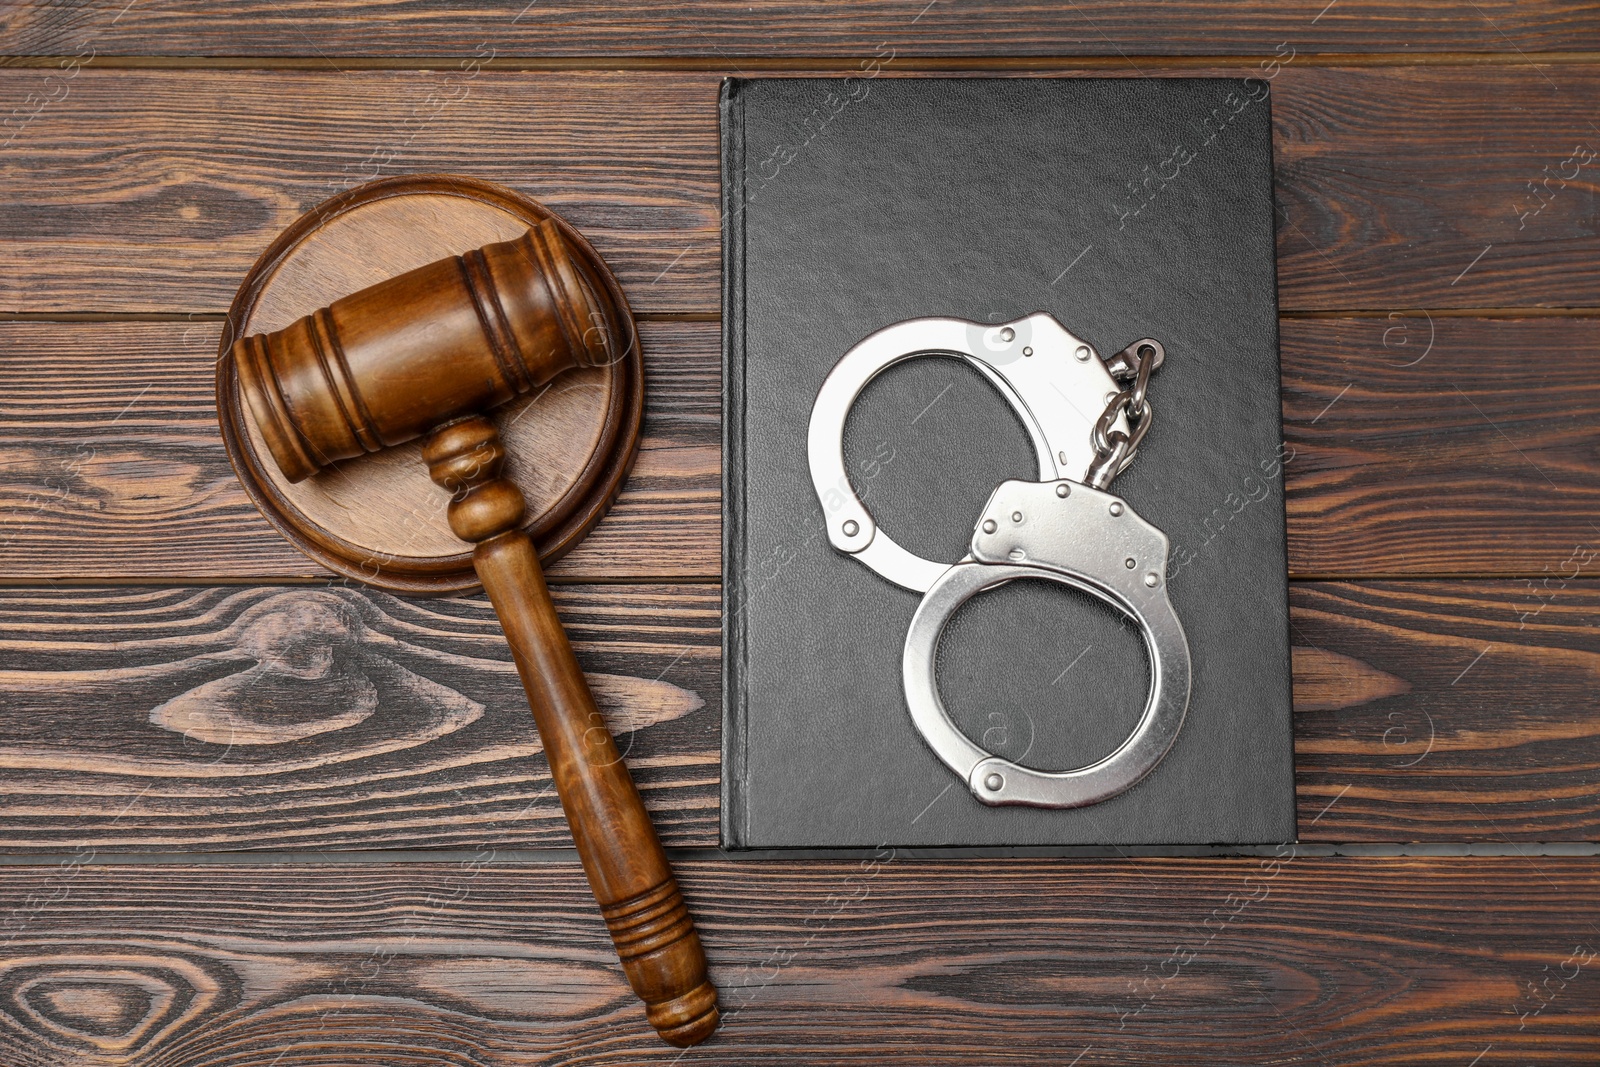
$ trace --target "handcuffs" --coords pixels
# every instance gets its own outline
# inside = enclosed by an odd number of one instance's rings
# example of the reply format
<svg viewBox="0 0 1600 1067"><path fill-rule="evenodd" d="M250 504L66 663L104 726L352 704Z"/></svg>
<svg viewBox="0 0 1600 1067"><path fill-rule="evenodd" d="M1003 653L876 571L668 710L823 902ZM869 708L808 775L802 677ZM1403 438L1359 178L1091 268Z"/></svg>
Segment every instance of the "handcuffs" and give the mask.
<svg viewBox="0 0 1600 1067"><path fill-rule="evenodd" d="M1164 361L1164 348L1153 338L1136 341L1107 361L1042 311L1006 324L990 325L949 318L921 318L896 323L866 337L842 357L824 380L813 407L808 432L808 463L832 545L898 586L924 594L906 634L902 664L905 698L913 722L927 745L984 804L1069 808L1091 805L1123 792L1151 772L1171 748L1183 723L1190 692L1190 657L1185 634L1165 591L1169 539L1106 487L1131 463L1153 417L1146 393L1151 373ZM1084 591L1126 614L1138 625L1150 657L1150 691L1138 725L1114 752L1087 766L1060 772L1036 770L987 752L961 732L941 701L934 672L940 635L955 612L974 595L1018 578L1046 579ZM1036 453L1039 481L1008 480L996 488L981 512L967 556L952 565L924 559L905 549L879 528L850 483L843 454L843 430L849 410L870 380L897 363L929 354L959 358L978 371L1006 399L1026 429Z"/></svg>

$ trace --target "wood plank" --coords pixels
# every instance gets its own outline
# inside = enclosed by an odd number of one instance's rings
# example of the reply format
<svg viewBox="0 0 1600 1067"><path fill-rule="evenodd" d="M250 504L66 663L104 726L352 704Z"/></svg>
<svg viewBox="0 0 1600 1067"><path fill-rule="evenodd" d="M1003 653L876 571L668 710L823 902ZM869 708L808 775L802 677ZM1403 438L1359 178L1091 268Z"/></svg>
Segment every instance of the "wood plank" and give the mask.
<svg viewBox="0 0 1600 1067"><path fill-rule="evenodd" d="M1298 576L1545 575L1559 571L1600 572L1597 475L1591 462L1600 403L1600 364L1567 356L1600 348L1600 319L1501 319L1395 317L1283 321L1284 429L1294 456L1285 467L1291 573ZM0 409L0 574L13 582L47 580L267 580L324 575L264 524L237 484L215 429L210 379L220 326L214 323L12 323L0 323L0 365L8 390ZM704 323L645 323L643 333L649 374L644 450L619 504L590 537L552 572L558 579L715 578L719 575L719 327ZM1204 515L1189 528L1167 531L1181 544L1205 540Z"/></svg>
<svg viewBox="0 0 1600 1067"><path fill-rule="evenodd" d="M443 1064L459 1065L673 1063L689 1058L722 1064L1235 1063L1510 1065L1592 1062L1600 1054L1599 867L1591 858L1361 859L1293 856L1240 860L917 863L884 850L876 859L796 865L697 859L677 866L723 998L724 1026L709 1046L687 1055L658 1042L625 986L577 865L513 866L486 854L455 865L83 866L7 869L0 873L0 905L9 917L0 970L0 1055L18 1067L158 1062L170 1067Z"/></svg>
<svg viewBox="0 0 1600 1067"><path fill-rule="evenodd" d="M1589 118L1600 89L1600 67L1544 72L1530 66L1492 70L1464 67L1345 71L1286 68L1273 83L1280 302L1290 309L1594 307L1595 201L1600 164L1600 132Z"/></svg>
<svg viewBox="0 0 1600 1067"><path fill-rule="evenodd" d="M127 578L135 575L222 579L328 576L266 523L240 487L222 446L214 405L214 367L221 325L214 323L0 324L0 373L7 386L0 413L0 574L11 581L44 578ZM551 570L552 579L715 576L719 570L719 361L714 324L643 324L647 372L645 421L639 458L618 503L584 542Z"/></svg>
<svg viewBox="0 0 1600 1067"><path fill-rule="evenodd" d="M199 9L165 0L122 8L119 2L69 7L29 0L11 5L3 48L12 55L73 55L87 46L101 55L261 56L631 56L715 57L861 56L885 41L911 56L1188 55L1269 53L1284 40L1307 52L1528 52L1593 48L1600 39L1600 23L1591 7L1573 3L1484 0L1479 4L1434 0L1403 4L1378 0L1344 0L1331 8L1324 1L1171 4L1085 0L1071 4L981 2L926 4L904 0L855 0L847 14L794 0L767 0L731 5L698 0L681 3L560 3L502 6L451 0L388 6L377 23L370 10L314 0L238 4L227 9Z"/></svg>
<svg viewBox="0 0 1600 1067"><path fill-rule="evenodd" d="M467 172L535 197L579 227L615 269L636 311L715 310L718 279L717 79L711 75L584 73L507 74L473 71L355 73L98 71L89 66L70 78L60 72L0 70L0 100L38 95L42 108L0 155L0 178L14 191L0 262L0 310L225 312L249 265L288 224L328 197L370 179L402 172Z"/></svg>
<svg viewBox="0 0 1600 1067"><path fill-rule="evenodd" d="M1553 569L1547 581L1308 583L1291 586L1291 638L1295 651L1296 757L1301 837L1308 841L1341 842L1413 840L1504 841L1596 840L1600 835L1600 674L1600 590L1594 582L1570 582Z"/></svg>
<svg viewBox="0 0 1600 1067"><path fill-rule="evenodd" d="M0 850L203 850L566 846L568 839L506 647L483 597L412 602L361 589L302 587L13 589L0 606ZM1592 698L1600 672L1599 592L1589 583L1544 588L1518 582L1309 583L1293 587L1297 755L1302 839L1325 842L1594 840L1600 833L1600 712ZM720 718L719 598L716 586L557 586L557 602L666 841L705 847L717 841Z"/></svg>
<svg viewBox="0 0 1600 1067"><path fill-rule="evenodd" d="M591 237L643 312L713 312L718 308L717 87L722 72L264 71L93 69L0 69L0 97L26 102L12 118L0 176L12 193L0 257L0 312L220 313L255 256L295 217L333 192L379 174L462 169L543 199ZM1592 66L1470 65L1391 69L1328 68L1290 62L1274 78L1281 300L1287 309L1593 306L1600 247L1592 221L1597 144L1588 110L1600 90L1600 68ZM1198 72L1153 60L1136 66L1149 74ZM1260 69L1248 63L1223 72L1236 76Z"/></svg>
<svg viewBox="0 0 1600 1067"><path fill-rule="evenodd" d="M1300 575L1510 574L1558 581L1600 573L1600 484L1593 459L1600 441L1600 364L1583 356L1600 348L1600 319L1492 320L1425 316L1285 321L1281 329L1285 439L1294 452L1285 469L1291 571Z"/></svg>
<svg viewBox="0 0 1600 1067"><path fill-rule="evenodd" d="M527 845L571 845L505 637L486 598L410 600L335 587L31 590L0 598L0 760L6 767L0 805L10 818L0 848L87 847L132 850ZM714 586L557 587L553 591L590 681L666 842L705 844L714 838L717 820L720 719L719 590Z"/></svg>

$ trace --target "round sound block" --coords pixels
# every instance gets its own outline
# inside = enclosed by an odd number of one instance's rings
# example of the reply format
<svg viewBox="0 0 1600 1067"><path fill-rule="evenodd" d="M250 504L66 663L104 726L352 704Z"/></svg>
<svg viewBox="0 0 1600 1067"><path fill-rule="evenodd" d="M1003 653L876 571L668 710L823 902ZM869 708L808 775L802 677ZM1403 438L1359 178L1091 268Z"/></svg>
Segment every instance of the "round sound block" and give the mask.
<svg viewBox="0 0 1600 1067"><path fill-rule="evenodd" d="M416 594L452 593L478 588L470 546L456 538L446 522L447 494L430 480L418 440L353 459L298 483L291 483L278 468L242 401L230 353L235 338L279 329L340 297L434 261L517 236L550 217L609 288L616 319L605 324L625 355L606 367L574 369L491 413L507 449L507 475L520 486L529 503L524 527L547 563L560 557L590 530L614 500L637 452L643 395L643 370L635 326L624 295L610 270L578 232L539 203L493 184L453 176L429 175L383 179L349 190L319 205L291 225L254 264L235 298L222 336L216 381L219 419L231 462L251 499L274 526L313 559L334 571L392 591Z"/></svg>

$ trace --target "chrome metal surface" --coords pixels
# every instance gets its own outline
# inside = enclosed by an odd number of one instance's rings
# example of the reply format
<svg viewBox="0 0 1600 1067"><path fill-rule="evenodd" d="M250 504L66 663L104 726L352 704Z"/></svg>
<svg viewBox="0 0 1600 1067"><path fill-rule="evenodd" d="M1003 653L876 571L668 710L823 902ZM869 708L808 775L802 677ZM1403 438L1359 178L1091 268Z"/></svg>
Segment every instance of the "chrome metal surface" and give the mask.
<svg viewBox="0 0 1600 1067"><path fill-rule="evenodd" d="M1116 380L1130 384L1108 397L1106 405L1092 432L1095 457L1082 480L1096 489L1105 489L1113 479L1130 465L1153 422L1153 411L1147 398L1150 375L1164 362L1164 347L1152 338L1144 338L1128 346L1106 363L1108 371ZM1118 426L1121 421L1127 424L1126 432Z"/></svg>
<svg viewBox="0 0 1600 1067"><path fill-rule="evenodd" d="M967 783L974 796L986 804L1070 808L1093 804L1128 789L1155 768L1174 743L1186 712L1190 687L1190 657L1185 634L1167 596L1164 581L1169 546L1166 536L1111 493L1077 485L1063 498L1051 482L1006 481L993 493L971 542L971 560L949 567L928 591L912 619L903 651L903 681L908 707L919 732L939 758ZM936 684L935 660L941 632L959 607L976 594L1017 578L1045 579L1083 590L1128 615L1137 623L1149 653L1151 687L1141 718L1131 735L1110 755L1085 767L1059 772L1040 771L991 755L960 732L942 703ZM1000 522L1018 513L1021 521Z"/></svg>
<svg viewBox="0 0 1600 1067"><path fill-rule="evenodd" d="M1129 380L1137 373L1140 360L1139 350L1144 346L1150 346L1153 350L1153 358L1152 371L1160 369L1165 359L1164 346L1158 341L1152 338L1143 338L1129 345L1105 361L1108 371L1119 381Z"/></svg>
<svg viewBox="0 0 1600 1067"><path fill-rule="evenodd" d="M843 430L850 409L866 385L883 370L908 359L931 355L960 358L976 369L1005 398L1025 428L1034 447L1040 480L1084 479L1097 456L1092 431L1104 412L1104 395L1120 393L1116 381L1090 347L1046 313L1036 313L1013 322L993 326L952 318L925 318L900 322L870 335L845 354L825 379L814 404L808 431L808 460L813 484L822 505L830 543L901 587L921 592L931 587L949 564L927 560L904 549L879 527L850 484L843 453ZM1119 412L1110 420L1114 433L1132 434L1126 414ZM1090 358L1075 357L1087 350Z"/></svg>
<svg viewBox="0 0 1600 1067"><path fill-rule="evenodd" d="M1184 719L1191 683L1187 641L1165 591L1168 538L1105 488L1132 461L1154 418L1148 395L1149 378L1166 357L1160 342L1142 338L1105 362L1048 314L1038 313L995 327L958 319L932 318L903 321L872 334L846 353L825 379L814 404L808 430L808 462L831 544L897 585L926 594L913 617L903 651L903 680L908 709L924 740L984 804L1070 808L1092 804L1124 791L1148 774L1170 750ZM1132 734L1113 753L1088 766L1058 773L1029 768L990 754L963 734L945 710L936 686L935 659L942 630L962 604L981 592L1020 577L1054 581L1088 592L1136 621L1148 649L1151 674L1148 701ZM860 393L877 374L900 362L929 354L963 359L1001 393L1023 424L1034 448L1040 481L1006 481L992 494L977 522L967 557L953 565L927 560L906 550L880 529L851 485L843 455L844 422Z"/></svg>

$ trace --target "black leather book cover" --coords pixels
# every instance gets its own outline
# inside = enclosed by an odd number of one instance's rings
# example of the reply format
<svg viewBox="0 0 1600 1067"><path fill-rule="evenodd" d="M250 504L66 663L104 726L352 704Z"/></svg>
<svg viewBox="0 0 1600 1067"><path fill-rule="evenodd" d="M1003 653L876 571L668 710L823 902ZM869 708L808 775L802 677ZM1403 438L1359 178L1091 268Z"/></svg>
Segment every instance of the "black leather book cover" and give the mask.
<svg viewBox="0 0 1600 1067"><path fill-rule="evenodd" d="M723 89L725 695L722 822L726 847L1193 845L1283 842L1295 835L1282 469L1293 456L1281 442L1269 87L1263 80L886 78L868 69L855 79L730 79ZM1098 804L1071 810L982 805L914 729L902 690L901 649L919 598L830 547L807 467L807 423L821 382L842 355L864 337L899 320L934 315L996 324L1044 310L1106 357L1146 335L1163 341L1167 360L1150 382L1155 421L1134 462L1109 488L1171 539L1167 591L1187 634L1194 674L1186 721L1167 758L1133 788ZM1016 580L968 602L945 630L936 662L940 692L963 733L989 752L1047 771L1083 766L1113 751L1143 710L1151 671L1137 630L1106 605L1058 584ZM880 527L916 554L953 563L965 553L981 508L1001 480L1039 477L1027 435L1008 405L974 370L954 359L922 358L892 367L866 388L845 426L846 470Z"/></svg>

